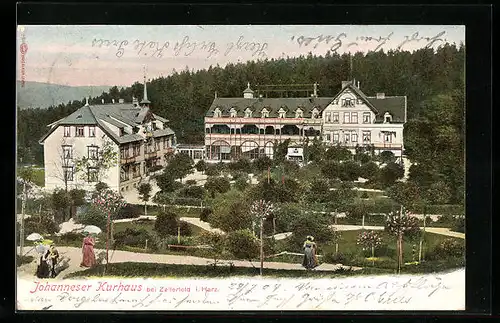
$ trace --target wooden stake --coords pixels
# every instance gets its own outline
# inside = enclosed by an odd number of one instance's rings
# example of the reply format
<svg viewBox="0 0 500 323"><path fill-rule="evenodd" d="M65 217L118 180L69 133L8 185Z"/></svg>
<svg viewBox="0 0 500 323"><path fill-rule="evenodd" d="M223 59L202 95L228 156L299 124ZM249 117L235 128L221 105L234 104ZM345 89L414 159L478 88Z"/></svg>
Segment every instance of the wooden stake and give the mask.
<svg viewBox="0 0 500 323"><path fill-rule="evenodd" d="M263 263L264 259L263 246L263 217L261 217L261 219L260 224L261 222L260 231L260 276L262 276L263 272Z"/></svg>

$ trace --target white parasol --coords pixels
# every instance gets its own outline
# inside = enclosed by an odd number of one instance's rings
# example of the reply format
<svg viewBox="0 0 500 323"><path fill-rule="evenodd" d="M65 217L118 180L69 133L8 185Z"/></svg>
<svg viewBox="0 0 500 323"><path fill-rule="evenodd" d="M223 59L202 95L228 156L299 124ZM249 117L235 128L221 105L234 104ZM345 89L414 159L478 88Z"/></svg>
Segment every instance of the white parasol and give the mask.
<svg viewBox="0 0 500 323"><path fill-rule="evenodd" d="M89 233L98 234L102 232L102 231L99 227L92 225L88 225L83 228L83 232L85 232Z"/></svg>
<svg viewBox="0 0 500 323"><path fill-rule="evenodd" d="M43 236L42 236L38 233L32 233L26 237L26 240L31 241L35 241L44 240Z"/></svg>

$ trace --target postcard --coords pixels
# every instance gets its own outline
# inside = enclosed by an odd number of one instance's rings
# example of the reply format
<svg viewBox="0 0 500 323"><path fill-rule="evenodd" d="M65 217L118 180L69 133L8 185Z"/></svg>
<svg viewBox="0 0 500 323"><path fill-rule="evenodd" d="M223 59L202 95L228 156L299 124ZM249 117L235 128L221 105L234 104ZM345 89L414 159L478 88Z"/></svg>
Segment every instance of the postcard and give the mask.
<svg viewBox="0 0 500 323"><path fill-rule="evenodd" d="M19 25L17 36L17 113L16 286L17 310L187 311L252 310L372 311L377 310L465 310L465 180L464 157L465 26L443 25Z"/></svg>

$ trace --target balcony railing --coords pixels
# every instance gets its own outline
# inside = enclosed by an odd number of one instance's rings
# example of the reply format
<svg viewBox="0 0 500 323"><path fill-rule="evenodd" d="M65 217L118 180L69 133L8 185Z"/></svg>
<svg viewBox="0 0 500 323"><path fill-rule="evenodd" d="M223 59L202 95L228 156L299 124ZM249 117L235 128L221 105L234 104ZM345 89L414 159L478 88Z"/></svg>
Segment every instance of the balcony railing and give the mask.
<svg viewBox="0 0 500 323"><path fill-rule="evenodd" d="M205 123L208 124L262 124L270 125L279 124L309 124L307 125L316 124L321 124L323 119L319 118L265 118L255 117L247 118L239 117L233 118L227 117L223 118L219 118L205 117Z"/></svg>
<svg viewBox="0 0 500 323"><path fill-rule="evenodd" d="M403 149L403 145L402 144L390 143L370 143L362 142L364 143L356 142L351 142L347 143L337 142L329 143L331 142L324 142L333 146L334 146L338 145L343 147L354 148L357 146L364 147L368 146L372 146L372 144L375 149L386 149L397 150L401 150Z"/></svg>
<svg viewBox="0 0 500 323"><path fill-rule="evenodd" d="M152 151L148 152L147 151L145 155L146 159L153 158L157 157L157 153L159 152L156 151Z"/></svg>
<svg viewBox="0 0 500 323"><path fill-rule="evenodd" d="M121 160L121 164L126 164L136 162L136 156L133 156L129 157L121 157L120 162Z"/></svg>

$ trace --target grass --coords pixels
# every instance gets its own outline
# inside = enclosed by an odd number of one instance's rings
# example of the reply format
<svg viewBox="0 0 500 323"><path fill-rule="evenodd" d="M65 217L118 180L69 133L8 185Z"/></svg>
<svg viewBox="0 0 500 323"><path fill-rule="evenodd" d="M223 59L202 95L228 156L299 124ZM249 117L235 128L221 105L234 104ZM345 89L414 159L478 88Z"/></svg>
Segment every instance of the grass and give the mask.
<svg viewBox="0 0 500 323"><path fill-rule="evenodd" d="M123 263L110 264L106 272L106 276L117 277L168 277L172 278L189 277L221 278L225 277L244 276L259 277L259 267L253 267L218 266L206 265L182 265L147 263L139 263L127 262ZM336 272L316 270L312 271L298 270L264 269L263 276L268 277L276 277L285 278L290 277L313 278L329 278L367 274L383 274L392 273L392 271L385 270L381 270L374 268L368 268L358 271L340 270ZM103 264L80 272L69 274L66 278L103 276L104 268Z"/></svg>
<svg viewBox="0 0 500 323"><path fill-rule="evenodd" d="M121 231L125 231L127 228L134 229L145 229L149 233L153 235L155 234L154 227L155 220L151 220L149 221L143 221L137 222L139 221L123 222L115 223L114 226L114 232L116 233ZM192 233L191 236L199 236L203 230L203 229L190 223L186 223L190 228Z"/></svg>
<svg viewBox="0 0 500 323"><path fill-rule="evenodd" d="M37 186L44 187L45 183L45 176L44 169L32 168L33 176L33 181ZM18 167L18 173L22 172L21 171L20 167L19 169Z"/></svg>

